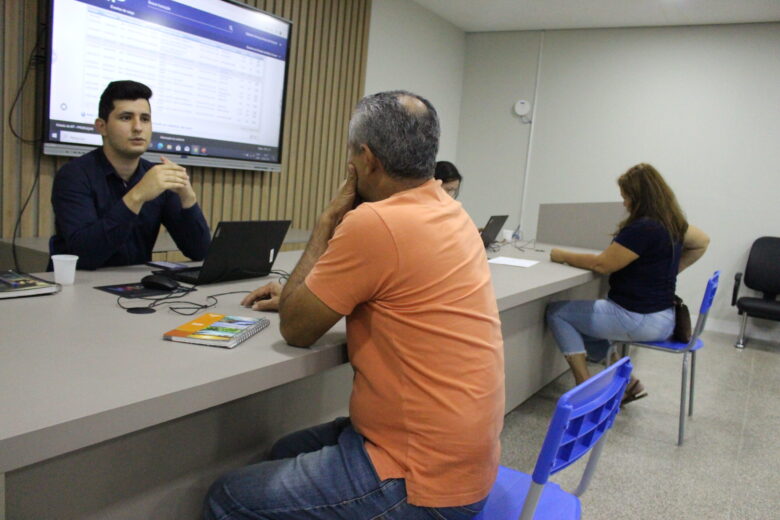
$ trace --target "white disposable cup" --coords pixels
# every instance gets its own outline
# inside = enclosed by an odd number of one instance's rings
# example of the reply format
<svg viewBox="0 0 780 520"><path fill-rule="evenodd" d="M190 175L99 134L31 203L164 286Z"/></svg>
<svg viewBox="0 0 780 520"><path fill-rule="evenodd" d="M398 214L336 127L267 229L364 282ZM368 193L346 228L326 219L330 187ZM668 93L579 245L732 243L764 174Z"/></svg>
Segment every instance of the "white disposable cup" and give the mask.
<svg viewBox="0 0 780 520"><path fill-rule="evenodd" d="M51 257L53 262L55 282L62 285L73 285L75 278L76 266L78 258L76 255L62 254L58 254Z"/></svg>
<svg viewBox="0 0 780 520"><path fill-rule="evenodd" d="M512 240L513 230L509 229L502 229L502 234L504 241L511 242Z"/></svg>

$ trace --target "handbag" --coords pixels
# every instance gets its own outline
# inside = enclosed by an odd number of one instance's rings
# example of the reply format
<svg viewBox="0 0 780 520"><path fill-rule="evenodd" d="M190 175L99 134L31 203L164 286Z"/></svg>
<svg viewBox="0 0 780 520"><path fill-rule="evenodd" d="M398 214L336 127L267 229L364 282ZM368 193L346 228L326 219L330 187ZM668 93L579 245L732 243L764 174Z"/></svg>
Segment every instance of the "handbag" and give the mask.
<svg viewBox="0 0 780 520"><path fill-rule="evenodd" d="M686 343L690 342L692 334L690 311L679 296L675 295L674 298L675 320L675 326L673 332L672 337L676 342Z"/></svg>

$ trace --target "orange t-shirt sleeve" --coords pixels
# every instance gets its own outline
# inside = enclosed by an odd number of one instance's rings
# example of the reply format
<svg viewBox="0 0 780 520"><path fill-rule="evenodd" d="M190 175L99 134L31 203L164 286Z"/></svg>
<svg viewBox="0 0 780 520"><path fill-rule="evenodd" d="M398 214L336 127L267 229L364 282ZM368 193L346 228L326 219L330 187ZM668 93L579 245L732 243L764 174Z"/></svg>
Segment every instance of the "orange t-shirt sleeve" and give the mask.
<svg viewBox="0 0 780 520"><path fill-rule="evenodd" d="M348 213L337 227L325 251L306 278L305 282L307 286L320 300L337 313L344 315L350 315L355 307L361 303L378 298L387 287L389 276L397 264L398 260L395 244L389 231L381 219L369 205L364 203Z"/></svg>

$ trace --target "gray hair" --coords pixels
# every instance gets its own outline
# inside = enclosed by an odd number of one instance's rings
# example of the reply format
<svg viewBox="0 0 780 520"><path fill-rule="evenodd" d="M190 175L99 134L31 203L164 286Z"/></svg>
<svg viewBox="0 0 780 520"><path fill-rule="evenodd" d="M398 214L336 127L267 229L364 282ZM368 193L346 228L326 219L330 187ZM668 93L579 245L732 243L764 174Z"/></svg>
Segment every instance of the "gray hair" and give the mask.
<svg viewBox="0 0 780 520"><path fill-rule="evenodd" d="M359 101L350 120L348 142L354 152L359 150L360 145L366 145L379 160L389 175L396 177L422 179L432 177L434 173L440 133L439 120L435 109L428 100L406 91L389 91L366 96ZM403 105L400 99L405 96L414 98L425 104L426 110L415 110Z"/></svg>

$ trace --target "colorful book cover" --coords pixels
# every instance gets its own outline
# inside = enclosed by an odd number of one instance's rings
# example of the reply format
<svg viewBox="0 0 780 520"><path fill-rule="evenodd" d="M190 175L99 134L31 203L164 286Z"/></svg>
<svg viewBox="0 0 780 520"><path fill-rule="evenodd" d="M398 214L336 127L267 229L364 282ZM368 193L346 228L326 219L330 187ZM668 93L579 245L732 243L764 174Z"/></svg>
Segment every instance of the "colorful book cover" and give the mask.
<svg viewBox="0 0 780 520"><path fill-rule="evenodd" d="M206 313L164 334L163 339L171 341L176 341L228 348L232 348L269 325L269 320L261 317L252 317L230 316L213 313Z"/></svg>
<svg viewBox="0 0 780 520"><path fill-rule="evenodd" d="M19 273L12 270L0 272L0 299L26 296L30 296L55 293L59 291L60 287L56 284L25 273Z"/></svg>

